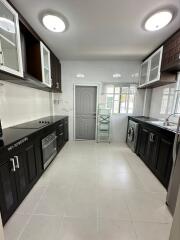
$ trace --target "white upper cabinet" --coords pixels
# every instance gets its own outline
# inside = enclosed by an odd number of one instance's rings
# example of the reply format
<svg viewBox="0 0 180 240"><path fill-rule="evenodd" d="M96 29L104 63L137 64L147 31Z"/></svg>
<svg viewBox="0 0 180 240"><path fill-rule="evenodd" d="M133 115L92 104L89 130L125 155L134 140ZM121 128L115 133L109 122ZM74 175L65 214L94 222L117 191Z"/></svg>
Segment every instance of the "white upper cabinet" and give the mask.
<svg viewBox="0 0 180 240"><path fill-rule="evenodd" d="M15 75L23 77L22 57L21 52L20 36L19 27L19 21L17 12L4 0L0 0L0 70L2 70L10 73Z"/></svg>
<svg viewBox="0 0 180 240"><path fill-rule="evenodd" d="M50 52L46 46L41 42L40 44L41 50L41 57L42 73L42 79L43 83L49 87L51 87L52 86L51 71L50 53Z"/></svg>
<svg viewBox="0 0 180 240"><path fill-rule="evenodd" d="M141 64L141 72L140 85L144 85L148 80L149 65L149 61L148 60L146 61Z"/></svg>
<svg viewBox="0 0 180 240"><path fill-rule="evenodd" d="M161 62L162 60L163 46L160 48L154 53L144 62L142 63L141 68L141 74L139 87L145 87L151 85L151 84L156 82L160 80Z"/></svg>

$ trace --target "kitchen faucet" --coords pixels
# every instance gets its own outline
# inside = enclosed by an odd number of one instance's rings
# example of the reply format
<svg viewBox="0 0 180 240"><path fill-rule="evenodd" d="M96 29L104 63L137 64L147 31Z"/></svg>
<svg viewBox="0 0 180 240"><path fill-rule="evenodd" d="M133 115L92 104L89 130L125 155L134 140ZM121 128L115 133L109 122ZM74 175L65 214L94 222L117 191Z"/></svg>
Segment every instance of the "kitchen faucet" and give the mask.
<svg viewBox="0 0 180 240"><path fill-rule="evenodd" d="M180 113L172 113L174 114L170 114L165 120L163 124L165 125L163 126L169 126L170 123L169 120L171 116L180 115Z"/></svg>

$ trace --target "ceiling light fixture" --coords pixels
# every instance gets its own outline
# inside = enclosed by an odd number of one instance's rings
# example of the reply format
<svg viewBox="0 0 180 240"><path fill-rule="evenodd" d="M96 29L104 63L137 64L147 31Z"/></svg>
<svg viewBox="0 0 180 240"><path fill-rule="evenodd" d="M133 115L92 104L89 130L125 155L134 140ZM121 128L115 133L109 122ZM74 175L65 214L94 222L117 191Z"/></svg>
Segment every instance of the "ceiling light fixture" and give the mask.
<svg viewBox="0 0 180 240"><path fill-rule="evenodd" d="M114 73L113 76L113 78L121 78L121 74L119 73Z"/></svg>
<svg viewBox="0 0 180 240"><path fill-rule="evenodd" d="M85 78L85 74L79 73L75 76L78 78Z"/></svg>
<svg viewBox="0 0 180 240"><path fill-rule="evenodd" d="M162 28L163 28L168 25L171 21L173 17L173 15L172 11L168 10L162 10L160 11L159 11L153 14L149 17L146 19L144 27L145 27L145 30L150 31L156 31L161 29Z"/></svg>
<svg viewBox="0 0 180 240"><path fill-rule="evenodd" d="M8 33L13 33L14 35L15 31L15 26L14 22L6 18L2 17L0 17L0 28L4 30L5 31L10 32Z"/></svg>
<svg viewBox="0 0 180 240"><path fill-rule="evenodd" d="M66 25L65 20L61 17L57 15L49 13L48 13L43 16L42 21L43 25L49 30L53 32L64 32L66 29Z"/></svg>

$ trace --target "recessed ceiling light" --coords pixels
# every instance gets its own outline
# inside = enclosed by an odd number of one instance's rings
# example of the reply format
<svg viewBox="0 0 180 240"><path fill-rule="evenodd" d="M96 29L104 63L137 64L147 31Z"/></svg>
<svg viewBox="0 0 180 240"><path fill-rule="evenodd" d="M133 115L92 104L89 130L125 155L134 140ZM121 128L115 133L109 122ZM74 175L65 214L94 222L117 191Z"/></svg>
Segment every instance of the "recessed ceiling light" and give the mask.
<svg viewBox="0 0 180 240"><path fill-rule="evenodd" d="M121 78L121 74L119 73L114 73L113 76L113 78Z"/></svg>
<svg viewBox="0 0 180 240"><path fill-rule="evenodd" d="M51 14L47 14L43 16L42 21L44 26L49 30L55 32L64 32L66 28L66 25L64 20L60 17L56 15Z"/></svg>
<svg viewBox="0 0 180 240"><path fill-rule="evenodd" d="M4 30L5 31L9 32L10 33L15 33L15 26L14 22L6 18L2 17L0 17L0 28Z"/></svg>
<svg viewBox="0 0 180 240"><path fill-rule="evenodd" d="M148 31L156 31L164 27L170 23L173 17L173 13L169 10L164 10L157 12L150 16L145 22L145 29Z"/></svg>
<svg viewBox="0 0 180 240"><path fill-rule="evenodd" d="M79 73L75 75L77 76L75 77L80 78L85 78L85 74Z"/></svg>

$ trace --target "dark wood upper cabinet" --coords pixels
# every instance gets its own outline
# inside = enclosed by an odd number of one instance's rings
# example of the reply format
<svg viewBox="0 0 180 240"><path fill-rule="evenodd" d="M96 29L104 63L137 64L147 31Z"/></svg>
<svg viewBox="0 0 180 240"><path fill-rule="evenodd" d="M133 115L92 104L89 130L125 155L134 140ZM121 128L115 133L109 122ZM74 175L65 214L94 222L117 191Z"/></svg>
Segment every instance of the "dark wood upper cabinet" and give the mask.
<svg viewBox="0 0 180 240"><path fill-rule="evenodd" d="M40 43L39 39L38 39L28 30L24 24L20 21L20 27L21 41L22 55L23 65L24 75L26 76L28 75L40 81L42 81L42 73L41 60Z"/></svg>
<svg viewBox="0 0 180 240"><path fill-rule="evenodd" d="M51 57L51 72L52 84L52 88L53 92L61 92L61 64L58 58L51 52L50 59Z"/></svg>
<svg viewBox="0 0 180 240"><path fill-rule="evenodd" d="M177 32L164 43L163 53L162 60L161 71L176 71L174 72L180 71L180 30L177 31Z"/></svg>
<svg viewBox="0 0 180 240"><path fill-rule="evenodd" d="M21 14L13 5L9 0L7 4L5 4L0 2L3 8L2 13L9 11L13 15L16 20L17 26L17 37L16 41L18 46L11 44L12 54L9 54L9 46L8 48L8 52L4 49L4 45L3 45L0 37L0 50L3 49L3 51L5 62L2 64L7 65L4 69L1 62L0 73L0 79L15 83L21 85L46 91L61 92L61 66L59 60L49 49L45 43L33 29L30 25ZM51 62L51 54L54 55L55 60ZM1 50L0 52L0 61L1 59ZM19 63L20 66L15 66ZM51 74L51 68L53 69ZM52 82L52 78L53 80L53 85Z"/></svg>

